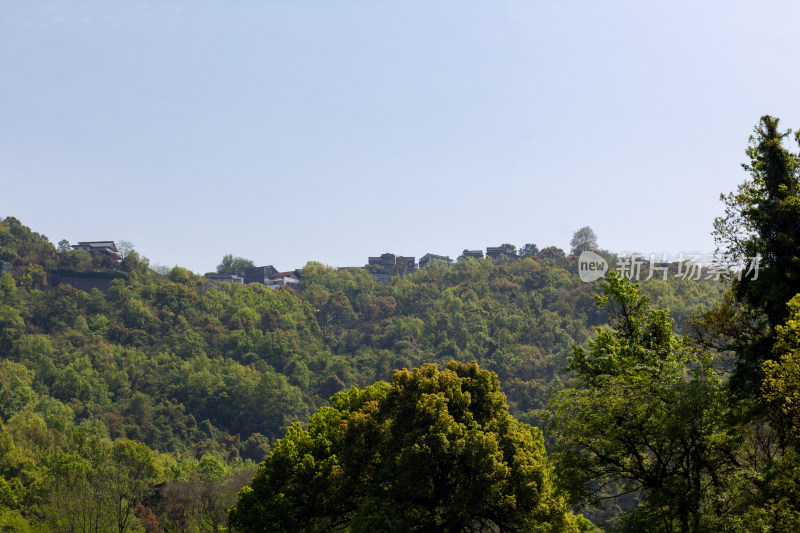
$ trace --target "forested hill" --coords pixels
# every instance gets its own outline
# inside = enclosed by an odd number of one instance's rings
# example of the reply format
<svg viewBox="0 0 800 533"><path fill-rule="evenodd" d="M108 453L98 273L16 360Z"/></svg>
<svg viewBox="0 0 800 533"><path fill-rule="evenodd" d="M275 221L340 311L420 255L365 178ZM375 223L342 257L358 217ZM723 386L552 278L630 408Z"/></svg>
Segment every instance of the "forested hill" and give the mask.
<svg viewBox="0 0 800 533"><path fill-rule="evenodd" d="M150 271L147 260L130 250L119 264L86 253L57 249L44 237L10 216L0 223L0 260L12 267L0 277L0 412L3 448L0 452L0 509L35 509L44 517L54 497L53 459L75 453L88 436L110 444L123 438L144 443L157 460L163 479L179 479L203 460L212 458L228 478L263 456L293 421L305 421L336 392L391 379L393 369L418 367L427 362L474 361L497 374L513 415L534 425L559 381L574 345L581 345L606 318L593 302L596 285L579 280L576 259L551 248L550 253L513 261L469 260L450 266L435 262L407 277L394 278L389 286L379 284L363 269L333 269L314 262L304 266L300 288L271 290L262 285L216 284L176 266L166 276ZM710 307L724 289L716 282L672 279L642 282L659 306L669 307L679 325L686 315ZM103 271L108 281L107 293L48 283L61 274Z"/></svg>

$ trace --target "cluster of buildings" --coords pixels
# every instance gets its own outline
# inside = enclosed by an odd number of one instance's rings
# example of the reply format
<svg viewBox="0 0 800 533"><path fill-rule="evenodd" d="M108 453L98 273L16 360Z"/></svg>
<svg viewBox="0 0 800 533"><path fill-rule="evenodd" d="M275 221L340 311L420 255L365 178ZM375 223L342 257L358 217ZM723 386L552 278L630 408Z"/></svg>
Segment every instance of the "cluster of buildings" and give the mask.
<svg viewBox="0 0 800 533"><path fill-rule="evenodd" d="M266 266L259 266L247 267L234 274L205 273L205 277L210 280L220 282L227 282L243 284L260 283L271 289L276 289L280 287L297 285L300 281L300 274L299 270L280 272L271 265Z"/></svg>
<svg viewBox="0 0 800 533"><path fill-rule="evenodd" d="M364 268L380 283L388 283L392 277L407 275L425 266L430 262L435 260L443 262L448 265L454 261L448 256L427 253L416 262L415 257L407 256L399 256L389 253L385 253L378 257L368 257L368 263ZM460 262L470 258L485 258L498 259L504 256L510 258L517 258L514 248L507 246L487 247L485 256L482 250L463 250L462 255L455 260Z"/></svg>
<svg viewBox="0 0 800 533"><path fill-rule="evenodd" d="M505 256L512 259L517 257L515 249L510 246L499 246L497 247L487 247L485 257L495 260ZM473 258L477 259L484 258L483 250L467 250L465 249L456 261L460 262L468 258Z"/></svg>
<svg viewBox="0 0 800 533"><path fill-rule="evenodd" d="M449 256L427 253L417 261L415 257L384 253L379 256L369 257L367 264L363 267L347 267L351 268L363 268L371 274L376 282L385 284L389 283L392 277L408 275L427 265L432 261L440 261L448 265L454 262ZM271 266L248 267L235 274L228 274L208 273L204 275L207 279L219 282L226 282L247 284L252 283L261 283L273 289L283 286L296 286L300 281L301 276L299 270L280 272ZM470 258L483 258L498 259L502 257L517 258L514 248L510 246L500 246L498 247L487 247L485 256L483 250L464 250L455 262L460 262Z"/></svg>
<svg viewBox="0 0 800 533"><path fill-rule="evenodd" d="M408 275L425 266L432 261L440 261L448 265L454 262L449 256L427 253L417 261L414 256L402 256L388 253L368 258L368 263L363 267L380 283L388 283L392 277ZM272 289L285 286L295 286L300 283L301 275L299 269L281 272L271 265L247 267L234 274L207 273L203 276L210 281L245 284L260 283ZM512 246L500 246L496 247L487 247L485 256L483 250L464 250L455 261L460 262L470 258L483 258L498 259L502 257L516 258L516 252ZM88 241L71 246L76 251L98 252L116 261L121 259L114 241Z"/></svg>
<svg viewBox="0 0 800 533"><path fill-rule="evenodd" d="M418 267L414 257L399 256L389 253L385 253L378 257L368 257L368 264L364 267L375 279L378 283L388 283L391 277L407 275L417 270Z"/></svg>
<svg viewBox="0 0 800 533"><path fill-rule="evenodd" d="M205 277L210 280L220 282L228 282L245 284L254 283L261 283L272 289L284 286L292 286L298 284L300 280L300 274L299 270L279 272L272 265L256 267L247 267L234 274L206 273ZM70 246L75 251L85 251L91 253L98 253L114 261L120 261L121 257L114 241L86 241Z"/></svg>
<svg viewBox="0 0 800 533"><path fill-rule="evenodd" d="M417 261L415 257L384 253L379 256L369 257L366 265L362 267L346 267L350 268L363 268L371 274L376 282L385 284L389 283L392 277L408 275L427 265L432 261L440 261L448 265L454 262L449 256L427 253ZM267 266L248 267L235 274L206 273L205 278L218 282L225 282L245 284L254 283L261 283L272 289L284 286L295 286L300 283L301 275L299 269L280 273L272 265ZM460 262L470 258L481 258L500 259L501 257L516 258L516 252L512 246L500 246L498 247L486 247L485 256L483 250L464 250L455 262Z"/></svg>

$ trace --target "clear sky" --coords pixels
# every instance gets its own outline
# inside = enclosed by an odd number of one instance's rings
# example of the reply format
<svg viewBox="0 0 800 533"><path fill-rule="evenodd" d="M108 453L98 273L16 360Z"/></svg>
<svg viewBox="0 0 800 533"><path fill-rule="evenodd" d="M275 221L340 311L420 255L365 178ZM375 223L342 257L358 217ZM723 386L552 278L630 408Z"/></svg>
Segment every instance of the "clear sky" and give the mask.
<svg viewBox="0 0 800 533"><path fill-rule="evenodd" d="M0 216L14 216L52 241L127 240L154 263L183 266L199 273L213 270L227 252L288 271L314 259L333 266L363 265L369 256L389 252L418 257L428 252L456 257L465 248L527 243L568 249L572 232L587 224L595 230L602 249L646 252L713 251L712 221L723 212L718 194L732 190L747 176L741 168L748 136L762 114L780 116L784 128L800 128L800 82L797 2L595 1L484 2L400 1L29 1L0 0Z"/></svg>

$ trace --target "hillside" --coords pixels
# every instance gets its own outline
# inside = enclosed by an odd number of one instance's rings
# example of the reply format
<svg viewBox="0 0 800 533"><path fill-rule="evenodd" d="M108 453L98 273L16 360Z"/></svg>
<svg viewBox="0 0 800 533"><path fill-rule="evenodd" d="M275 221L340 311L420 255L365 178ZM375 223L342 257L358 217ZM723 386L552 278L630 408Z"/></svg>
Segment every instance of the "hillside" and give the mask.
<svg viewBox="0 0 800 533"><path fill-rule="evenodd" d="M123 439L143 443L154 467L153 475L166 482L213 485L225 494L219 509L231 504L232 493L250 478L227 485L264 458L271 445L295 421L304 422L336 392L391 379L393 370L449 361L475 362L497 374L511 413L521 421L539 425L539 413L560 383L571 378L564 370L574 345L582 345L607 318L593 303L597 285L579 280L575 258L557 254L514 260L471 259L451 266L433 263L409 276L393 278L389 285L377 284L365 269L334 269L314 262L303 267L301 287L271 290L260 284L213 283L177 266L164 276L149 269L147 260L131 249L118 264L84 252L57 249L44 237L10 216L0 223L0 259L11 267L0 280L0 410L4 447L0 454L0 507L10 516L58 522L52 503L59 493L58 465L73 457L83 457L80 479L87 480L102 471L103 458L86 458L87 439L110 450ZM679 325L690 314L707 308L720 297L723 287L713 282L672 279L642 283L658 304L668 304ZM106 278L107 292L51 283L66 276ZM167 511L163 503L152 507L163 517Z"/></svg>

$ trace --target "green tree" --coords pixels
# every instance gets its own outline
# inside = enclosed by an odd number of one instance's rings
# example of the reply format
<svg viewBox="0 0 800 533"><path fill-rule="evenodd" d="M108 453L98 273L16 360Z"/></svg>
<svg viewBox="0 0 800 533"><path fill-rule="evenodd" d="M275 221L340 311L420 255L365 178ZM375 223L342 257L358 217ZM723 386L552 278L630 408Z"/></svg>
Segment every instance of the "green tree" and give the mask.
<svg viewBox="0 0 800 533"><path fill-rule="evenodd" d="M118 240L115 244L120 258L124 260L128 255L131 252L135 250L135 246L132 242L124 240Z"/></svg>
<svg viewBox="0 0 800 533"><path fill-rule="evenodd" d="M136 506L152 493L154 487L161 479L162 474L155 458L155 454L143 444L130 440L121 440L113 443L108 458L107 469L104 473L106 496L110 500L112 513L118 533L128 531L135 518L134 513Z"/></svg>
<svg viewBox="0 0 800 533"><path fill-rule="evenodd" d="M527 243L521 247L519 253L520 257L532 257L537 255L539 251L538 246L533 243Z"/></svg>
<svg viewBox="0 0 800 533"><path fill-rule="evenodd" d="M764 314L771 329L784 322L788 315L787 303L800 289L800 154L791 152L784 144L791 131L781 132L778 119L767 115L762 117L750 139L750 145L746 151L750 161L742 166L751 177L739 186L737 192L721 197L725 204L725 214L714 221L714 235L718 248L733 260L746 260L751 268L758 262L758 274L751 273L734 282L733 289L737 299L752 309ZM749 340L737 354L737 384L757 396L761 373L761 363L772 358L774 338L769 329L767 334ZM794 137L800 144L800 131Z"/></svg>
<svg viewBox="0 0 800 533"><path fill-rule="evenodd" d="M34 373L26 368L23 364L17 363L7 360L2 360L0 363L0 418L7 420L24 407L33 403L36 399L36 395L31 387Z"/></svg>
<svg viewBox="0 0 800 533"><path fill-rule="evenodd" d="M570 242L571 252L572 255L579 255L585 251L591 251L598 248L597 237L594 231L588 226L584 226L574 232L573 236Z"/></svg>
<svg viewBox="0 0 800 533"><path fill-rule="evenodd" d="M16 284L11 274L7 274L0 271L0 305L16 306L18 303L18 298Z"/></svg>
<svg viewBox="0 0 800 533"><path fill-rule="evenodd" d="M76 453L57 453L48 460L49 501L43 510L47 520L55 531L80 531L90 533L113 530L113 524L108 509L104 508L104 502L92 487L94 474L91 461ZM96 459L94 453L91 458Z"/></svg>
<svg viewBox="0 0 800 533"><path fill-rule="evenodd" d="M23 319L15 308L7 305L0 304L0 353L10 353L13 342L21 336L24 332L25 324Z"/></svg>
<svg viewBox="0 0 800 533"><path fill-rule="evenodd" d="M789 316L784 324L775 326L774 359L763 362L764 377L759 400L764 408L767 424L758 416L740 429L744 435L750 434L747 454L742 454L746 463L737 474L735 483L714 495L715 507L723 511L720 516L735 516L729 521L728 530L749 531L796 531L800 529L800 463L797 458L800 447L800 331L800 293L788 303ZM776 448L771 441L775 433L781 446ZM759 430L754 436L753 429Z"/></svg>
<svg viewBox="0 0 800 533"><path fill-rule="evenodd" d="M553 246L548 246L540 251L538 255L542 258L547 259L553 259L557 261L565 258L565 254L563 250L557 247Z"/></svg>
<svg viewBox="0 0 800 533"><path fill-rule="evenodd" d="M764 361L765 377L762 388L762 398L767 405L770 418L785 442L800 450L800 293L789 302L788 307L791 313L785 324L776 326L776 341L774 349L777 360Z"/></svg>
<svg viewBox="0 0 800 533"><path fill-rule="evenodd" d="M396 371L391 385L381 381L361 391L354 388L331 397L331 407L324 407L313 416L307 431L297 424L290 427L285 438L276 442L274 450L260 468L250 486L244 489L229 516L230 524L239 531L371 531L576 531L589 525L584 519L572 516L554 492L540 431L515 420L509 415L496 375L471 364L451 362L441 372L432 364L413 370Z"/></svg>
<svg viewBox="0 0 800 533"><path fill-rule="evenodd" d="M72 531L99 532L115 531L122 533L133 530L136 523L134 512L135 507L149 496L157 483L162 480L161 471L155 460L155 455L144 444L128 440L112 442L107 439L83 434L79 439L74 452L58 452L48 459L48 469L50 484L50 501L45 508L45 514L57 531Z"/></svg>
<svg viewBox="0 0 800 533"><path fill-rule="evenodd" d="M726 424L725 386L716 375L710 357L693 349L681 338L673 334L668 310L654 310L640 287L618 276L613 275L603 281L604 293L597 297L599 307L608 310L611 316L611 328L599 329L588 350L576 346L568 367L576 373L577 385L563 390L552 399L547 419L548 433L557 440L552 452L559 467L561 481L571 494L574 502L595 504L630 493L637 493L644 502L625 519L630 529L636 531L701 531L703 526L702 514L707 491L721 484L735 451L734 432Z"/></svg>
<svg viewBox="0 0 800 533"><path fill-rule="evenodd" d="M162 530L166 532L227 531L227 511L236 501L238 491L253 477L256 468L246 463L231 464L227 466L214 457L206 456L199 460L184 460L173 468L177 479L168 482L160 488L157 500L156 514Z"/></svg>
<svg viewBox="0 0 800 533"><path fill-rule="evenodd" d="M254 262L252 260L242 257L234 256L231 254L226 254L223 258L220 264L217 265L216 270L218 274L235 274L245 268L254 266Z"/></svg>
<svg viewBox="0 0 800 533"><path fill-rule="evenodd" d="M508 243L504 243L500 245L500 247L507 248L511 249L511 254L509 254L513 257L516 257L517 253L517 249L515 245Z"/></svg>

